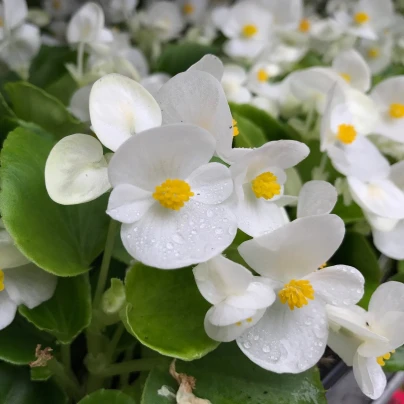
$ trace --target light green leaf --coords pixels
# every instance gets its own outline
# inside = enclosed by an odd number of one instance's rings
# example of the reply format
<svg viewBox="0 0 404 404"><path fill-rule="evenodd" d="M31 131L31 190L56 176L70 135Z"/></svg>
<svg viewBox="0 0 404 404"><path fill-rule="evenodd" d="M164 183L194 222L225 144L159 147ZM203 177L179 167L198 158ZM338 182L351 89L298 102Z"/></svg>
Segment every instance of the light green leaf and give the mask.
<svg viewBox="0 0 404 404"><path fill-rule="evenodd" d="M362 299L359 303L360 306L367 309L370 298L373 293L379 285L381 280L381 272L375 252L367 239L363 235L353 232L347 232L341 246L331 260L333 265L340 264L349 265L359 270L365 278L365 293Z"/></svg>
<svg viewBox="0 0 404 404"><path fill-rule="evenodd" d="M233 113L233 119L235 119L237 123L237 127L239 131L238 135L234 137L234 146L242 148L252 148L259 147L266 143L266 139L264 134L260 127L253 123L254 122L245 117L236 113Z"/></svg>
<svg viewBox="0 0 404 404"><path fill-rule="evenodd" d="M332 213L336 214L344 220L345 224L349 224L364 220L365 218L362 209L354 202L347 206L343 202L343 197L339 196L337 203Z"/></svg>
<svg viewBox="0 0 404 404"><path fill-rule="evenodd" d="M72 116L67 110L61 101L47 93L43 90L27 82L14 82L5 84L5 88L10 98L13 110L17 117L25 121L35 123L54 135L56 139L60 139L65 136L77 133L86 133L88 127Z"/></svg>
<svg viewBox="0 0 404 404"><path fill-rule="evenodd" d="M17 367L3 363L0 363L0 404L67 404L68 402L66 395L51 381L45 382L32 382L30 379L30 373L28 368Z"/></svg>
<svg viewBox="0 0 404 404"><path fill-rule="evenodd" d="M200 358L217 347L218 343L210 339L206 334L204 328L204 317L210 306L200 294L195 282L191 268L175 270L164 270L148 267L140 263L136 263L126 276L125 284L127 301L126 314L127 325L132 333L146 346L164 355L187 360Z"/></svg>
<svg viewBox="0 0 404 404"><path fill-rule="evenodd" d="M383 368L384 371L389 372L394 372L403 371L404 369L404 346L398 348L394 354L393 353L390 359L385 361L385 365Z"/></svg>
<svg viewBox="0 0 404 404"><path fill-rule="evenodd" d="M91 321L91 292L87 273L84 275L67 278L59 278L56 290L52 298L33 309L29 309L24 306L19 306L19 312L29 321L33 323L36 327L53 335L62 343L67 344L72 342L82 330L88 327Z"/></svg>
<svg viewBox="0 0 404 404"><path fill-rule="evenodd" d="M82 399L78 404L135 404L135 400L121 391L113 390L106 390L102 389L91 394Z"/></svg>
<svg viewBox="0 0 404 404"><path fill-rule="evenodd" d="M223 344L215 351L202 359L191 362L176 362L176 371L196 378L196 388L194 393L197 397L207 399L216 404L228 404L232 403L243 404L295 404L306 403L321 404L326 403L324 392L319 376L319 371L315 368L299 374L276 374L262 369L249 360L238 348L235 343ZM158 395L157 391L164 385L168 385L176 391L179 387L172 377L168 374L168 369L160 368L155 368L150 373L145 386L141 404L166 404L170 401L166 398Z"/></svg>
<svg viewBox="0 0 404 404"><path fill-rule="evenodd" d="M27 130L19 128L8 135L1 154L2 165L0 171L1 178L0 207L2 216L5 226L22 252L32 261L45 270L60 276L72 276L89 271L92 262L101 252L105 244L106 236L109 220L105 212L107 204L108 195L106 194L94 201L80 205L70 206L59 205L50 199L45 188L44 173L45 162L54 143Z"/></svg>

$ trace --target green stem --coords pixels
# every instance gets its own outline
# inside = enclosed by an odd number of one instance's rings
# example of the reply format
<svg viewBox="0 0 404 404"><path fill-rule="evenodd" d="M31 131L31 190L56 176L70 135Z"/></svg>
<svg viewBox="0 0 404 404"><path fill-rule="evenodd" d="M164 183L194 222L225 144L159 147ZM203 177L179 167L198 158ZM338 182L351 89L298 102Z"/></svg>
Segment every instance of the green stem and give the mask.
<svg viewBox="0 0 404 404"><path fill-rule="evenodd" d="M123 323L119 323L115 331L109 344L107 355L107 359L108 358L110 362L112 362L115 351L120 340L125 330Z"/></svg>
<svg viewBox="0 0 404 404"><path fill-rule="evenodd" d="M80 82L81 80L82 82L83 75L84 55L84 50L85 44L82 42L81 41L78 45L77 56L77 70Z"/></svg>
<svg viewBox="0 0 404 404"><path fill-rule="evenodd" d="M101 302L102 295L105 289L106 283L107 281L109 268L113 250L116 232L118 224L115 220L111 219L108 231L103 258L101 266L97 284L93 302L93 308L98 308Z"/></svg>
<svg viewBox="0 0 404 404"><path fill-rule="evenodd" d="M50 371L52 372L56 382L68 395L70 397L76 402L80 401L83 396L80 386L77 381L71 373L71 372L67 371L63 365L54 358L49 361L47 365Z"/></svg>
<svg viewBox="0 0 404 404"><path fill-rule="evenodd" d="M321 158L320 164L319 168L320 167L321 172L324 172L328 161L328 156L327 152L323 152L323 154Z"/></svg>
<svg viewBox="0 0 404 404"><path fill-rule="evenodd" d="M121 390L124 390L129 384L129 379L130 373L122 373L120 376L119 386ZM124 354L124 362L131 360L133 356L134 349L136 346L136 342L135 345L132 346L127 349L126 350Z"/></svg>
<svg viewBox="0 0 404 404"><path fill-rule="evenodd" d="M170 359L165 357L160 357L156 358L146 358L133 360L115 364L109 366L102 370L97 374L104 377L110 377L126 373L138 372L150 370L154 367L158 365L164 364L168 364Z"/></svg>
<svg viewBox="0 0 404 404"><path fill-rule="evenodd" d="M61 350L61 356L62 362L66 369L71 369L71 359L70 344L61 344L60 348Z"/></svg>

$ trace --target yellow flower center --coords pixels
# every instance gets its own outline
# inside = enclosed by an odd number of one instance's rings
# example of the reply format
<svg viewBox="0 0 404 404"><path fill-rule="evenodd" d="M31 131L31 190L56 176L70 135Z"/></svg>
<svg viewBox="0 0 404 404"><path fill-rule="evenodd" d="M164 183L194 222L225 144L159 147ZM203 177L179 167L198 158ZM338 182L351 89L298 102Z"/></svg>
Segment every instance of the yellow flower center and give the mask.
<svg viewBox="0 0 404 404"><path fill-rule="evenodd" d="M55 10L59 10L61 8L62 4L61 0L52 0L52 6Z"/></svg>
<svg viewBox="0 0 404 404"><path fill-rule="evenodd" d="M254 36L258 33L258 28L256 25L252 24L247 24L243 26L242 32L243 36L249 38L253 37Z"/></svg>
<svg viewBox="0 0 404 404"><path fill-rule="evenodd" d="M389 114L391 118L393 118L397 119L402 118L404 117L404 104L397 103L393 103L390 105Z"/></svg>
<svg viewBox="0 0 404 404"><path fill-rule="evenodd" d="M385 364L385 360L389 360L391 358L391 354L392 353L396 352L394 350L390 353L386 353L385 355L380 356L376 358L377 362L380 366L384 366Z"/></svg>
<svg viewBox="0 0 404 404"><path fill-rule="evenodd" d="M269 74L263 69L259 69L257 73L257 78L260 82L264 82L268 81L269 77Z"/></svg>
<svg viewBox="0 0 404 404"><path fill-rule="evenodd" d="M185 3L183 7L183 12L185 15L189 15L193 14L194 10L195 12L195 6L194 8L193 4L189 3Z"/></svg>
<svg viewBox="0 0 404 404"><path fill-rule="evenodd" d="M4 22L2 17L0 17L0 27L3 27L4 26Z"/></svg>
<svg viewBox="0 0 404 404"><path fill-rule="evenodd" d="M275 195L279 195L281 191L281 186L277 181L277 177L273 173L269 172L264 172L256 177L251 183L252 185L252 189L257 198L263 198L267 200L272 199Z"/></svg>
<svg viewBox="0 0 404 404"><path fill-rule="evenodd" d="M155 187L155 191L152 196L155 199L160 202L161 205L167 208L174 210L180 210L189 199L194 195L189 184L183 180L177 179L168 179L160 185Z"/></svg>
<svg viewBox="0 0 404 404"><path fill-rule="evenodd" d="M370 48L367 53L369 58L375 59L375 58L379 57L380 52L378 48Z"/></svg>
<svg viewBox="0 0 404 404"><path fill-rule="evenodd" d="M314 300L314 290L309 280L292 280L287 284L285 284L283 289L278 292L281 303L285 304L287 303L291 311L293 311L295 307L301 308L309 303L307 299Z"/></svg>
<svg viewBox="0 0 404 404"><path fill-rule="evenodd" d="M309 31L311 27L311 24L309 20L305 18L303 18L300 22L299 27L299 31L304 32L304 33Z"/></svg>
<svg viewBox="0 0 404 404"><path fill-rule="evenodd" d="M359 12L354 15L354 20L356 24L361 25L369 21L370 17L369 16L366 12Z"/></svg>
<svg viewBox="0 0 404 404"><path fill-rule="evenodd" d="M250 317L245 320L247 323L250 323L254 320ZM238 321L236 324L237 326L241 326L242 325L242 321Z"/></svg>
<svg viewBox="0 0 404 404"><path fill-rule="evenodd" d="M350 83L351 81L351 76L349 74L345 73L340 73L340 75L346 82Z"/></svg>
<svg viewBox="0 0 404 404"><path fill-rule="evenodd" d="M338 128L337 138L343 143L346 144L351 144L356 139L357 133L353 125L347 124L340 124Z"/></svg>
<svg viewBox="0 0 404 404"><path fill-rule="evenodd" d="M238 125L236 120L234 119L232 119L233 131L233 137L238 136L239 134L239 130L237 125Z"/></svg>
<svg viewBox="0 0 404 404"><path fill-rule="evenodd" d="M0 272L0 291L3 291L5 287L4 282L4 273L1 269Z"/></svg>

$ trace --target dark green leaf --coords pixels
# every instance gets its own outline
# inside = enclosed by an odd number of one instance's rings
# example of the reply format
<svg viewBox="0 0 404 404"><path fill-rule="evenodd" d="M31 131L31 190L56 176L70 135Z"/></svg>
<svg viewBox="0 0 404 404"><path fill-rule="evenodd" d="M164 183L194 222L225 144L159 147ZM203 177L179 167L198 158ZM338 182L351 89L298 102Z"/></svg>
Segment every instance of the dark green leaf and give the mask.
<svg viewBox="0 0 404 404"><path fill-rule="evenodd" d="M394 354L393 353L390 359L385 361L385 365L383 368L384 371L389 372L394 372L403 371L404 369L404 346L398 348Z"/></svg>
<svg viewBox="0 0 404 404"><path fill-rule="evenodd" d="M349 224L364 220L365 218L362 209L354 202L347 206L343 202L343 198L340 196L334 209L332 213L336 214L344 220L345 224Z"/></svg>
<svg viewBox="0 0 404 404"><path fill-rule="evenodd" d="M128 304L126 309L127 323L131 331L144 345L165 355L187 360L191 360L202 357L217 347L218 343L210 339L206 334L204 328L204 317L210 306L200 294L196 286L191 268L168 271L152 268L138 263L128 272L125 283L127 300Z"/></svg>
<svg viewBox="0 0 404 404"><path fill-rule="evenodd" d="M102 389L91 394L82 399L78 404L135 404L135 400L121 391L113 390L106 390Z"/></svg>
<svg viewBox="0 0 404 404"><path fill-rule="evenodd" d="M243 355L235 343L221 345L217 350L202 359L191 362L183 362L177 361L176 366L177 371L196 378L196 387L194 394L198 397L210 400L213 404L293 404L308 403L319 404L326 403L324 392L319 376L319 371L315 368L299 374L275 374L260 368ZM142 404L164 404L168 402L167 398L158 395L157 391L164 385L172 387L176 392L178 385L168 373L168 369L156 368L151 371L142 396Z"/></svg>
<svg viewBox="0 0 404 404"><path fill-rule="evenodd" d="M60 276L72 276L89 271L91 263L101 252L105 244L106 236L109 220L105 212L107 204L108 195L106 194L94 201L80 205L70 206L59 205L50 199L45 188L44 173L45 162L54 143L29 131L19 128L7 136L1 155L2 165L0 171L1 176L0 209L5 226L22 252L36 264L47 271Z"/></svg>
<svg viewBox="0 0 404 404"><path fill-rule="evenodd" d="M91 293L88 275L84 275L67 278L59 278L56 290L52 298L33 309L29 309L24 306L19 306L19 311L27 320L31 322L38 328L48 332L53 335L62 343L67 344L72 342L80 332L90 324L91 318Z"/></svg>
<svg viewBox="0 0 404 404"><path fill-rule="evenodd" d="M238 248L242 243L251 239L252 238L240 230L238 230L235 238L233 242L223 253L227 258L244 266L247 268L251 269L241 256L238 251Z"/></svg>
<svg viewBox="0 0 404 404"><path fill-rule="evenodd" d="M239 131L238 135L234 137L234 146L242 148L252 148L259 147L266 143L266 139L264 134L260 127L256 125L249 119L236 113L233 113L233 117L237 123L237 127Z"/></svg>
<svg viewBox="0 0 404 404"><path fill-rule="evenodd" d="M66 73L44 89L51 95L59 99L64 105L69 105L70 100L74 93L78 88L77 84L74 80L69 73Z"/></svg>

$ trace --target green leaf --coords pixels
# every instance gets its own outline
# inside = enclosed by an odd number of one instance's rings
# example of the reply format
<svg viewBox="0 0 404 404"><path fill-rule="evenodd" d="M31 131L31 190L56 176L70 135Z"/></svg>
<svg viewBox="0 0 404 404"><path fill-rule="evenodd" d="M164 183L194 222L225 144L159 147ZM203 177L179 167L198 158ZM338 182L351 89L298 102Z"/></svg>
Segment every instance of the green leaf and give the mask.
<svg viewBox="0 0 404 404"><path fill-rule="evenodd" d="M43 90L27 82L15 82L4 85L9 97L15 114L22 120L35 123L54 135L56 139L60 139L65 136L77 133L86 133L88 127L72 116L68 111L61 101L47 93Z"/></svg>
<svg viewBox="0 0 404 404"><path fill-rule="evenodd" d="M238 230L235 238L233 242L223 253L227 258L242 265L247 268L251 269L241 256L238 251L238 248L242 243L251 239L251 237L240 230Z"/></svg>
<svg viewBox="0 0 404 404"><path fill-rule="evenodd" d="M45 381L50 379L50 378L53 374L47 366L43 367L37 367L31 368L30 372L30 376L32 381Z"/></svg>
<svg viewBox="0 0 404 404"><path fill-rule="evenodd" d="M341 246L331 260L333 264L343 264L352 266L359 270L365 278L365 293L362 299L358 304L363 308L367 309L370 298L373 293L379 285L381 280L381 272L376 254L368 240L363 235L352 232L347 232Z"/></svg>
<svg viewBox="0 0 404 404"><path fill-rule="evenodd" d="M217 47L203 45L196 43L183 43L181 44L172 44L166 45L156 64L156 71L168 73L173 76L181 72L186 71L191 66L200 60L205 54L218 54L219 50Z"/></svg>
<svg viewBox="0 0 404 404"><path fill-rule="evenodd" d="M300 136L297 134L287 125L277 120L261 109L248 104L241 104L229 103L233 115L235 114L239 117L241 116L248 119L261 129L267 141L285 139L300 140Z"/></svg>
<svg viewBox="0 0 404 404"><path fill-rule="evenodd" d="M404 369L404 346L398 348L394 354L393 353L390 359L385 361L385 365L383 368L384 371L389 372L394 372L403 371Z"/></svg>
<svg viewBox="0 0 404 404"><path fill-rule="evenodd" d="M37 344L48 345L52 338L44 333L42 333L21 317L17 315L13 322L7 327L0 331L0 359L15 365L20 365L27 364L35 360L35 351Z"/></svg>
<svg viewBox="0 0 404 404"><path fill-rule="evenodd" d="M87 274L68 278L59 278L56 290L52 298L33 309L29 309L24 306L19 306L19 312L29 321L33 323L36 327L49 333L56 337L61 343L68 344L72 342L82 330L88 327L91 321L91 294L90 285Z"/></svg>
<svg viewBox="0 0 404 404"><path fill-rule="evenodd" d="M204 317L210 306L200 294L195 282L191 268L167 271L149 267L137 262L128 273L125 281L127 302L126 313L127 325L135 337L146 346L164 355L187 360L200 358L217 347L218 343L210 339L206 334L204 328Z"/></svg>
<svg viewBox="0 0 404 404"><path fill-rule="evenodd" d="M234 146L242 148L252 148L259 147L266 143L267 141L263 132L259 127L246 117L233 113L233 117L237 123L237 127L239 131L238 135L234 137Z"/></svg>
<svg viewBox="0 0 404 404"><path fill-rule="evenodd" d="M343 197L339 196L337 203L332 213L337 215L344 220L345 224L349 224L364 220L365 218L362 209L354 202L347 206L343 202Z"/></svg>
<svg viewBox="0 0 404 404"><path fill-rule="evenodd" d="M3 363L0 363L0 404L67 404L68 402L66 395L51 381L45 382L32 382L30 379L30 374L29 369L21 367L17 367Z"/></svg>
<svg viewBox="0 0 404 404"><path fill-rule="evenodd" d="M80 205L70 206L59 205L51 200L46 190L44 178L44 170L46 159L54 143L29 131L19 128L8 135L1 154L2 165L0 171L1 180L0 201L1 214L6 228L10 233L19 249L33 262L45 270L60 276L72 276L89 271L91 262L102 252L105 242L109 220L105 212L107 204L108 195L106 194L94 201Z"/></svg>
<svg viewBox="0 0 404 404"><path fill-rule="evenodd" d="M176 362L176 371L196 378L196 387L194 394L198 397L210 400L213 404L291 404L306 403L321 404L326 402L322 385L320 381L318 369L314 368L299 374L276 374L262 369L249 360L238 348L235 343L223 344L215 351L202 359L191 362ZM155 368L150 373L143 392L141 404L165 404L169 402L166 397L159 396L157 392L164 384L178 390L178 385L168 373L168 369L160 368Z"/></svg>
<svg viewBox="0 0 404 404"><path fill-rule="evenodd" d="M106 390L102 389L91 394L82 399L78 404L135 404L135 400L131 398L131 397L120 391L114 390Z"/></svg>
<svg viewBox="0 0 404 404"><path fill-rule="evenodd" d="M399 273L404 273L404 261L398 261L398 264L397 269Z"/></svg>

